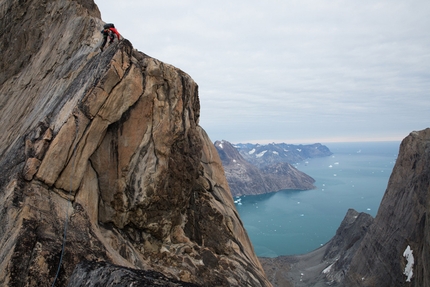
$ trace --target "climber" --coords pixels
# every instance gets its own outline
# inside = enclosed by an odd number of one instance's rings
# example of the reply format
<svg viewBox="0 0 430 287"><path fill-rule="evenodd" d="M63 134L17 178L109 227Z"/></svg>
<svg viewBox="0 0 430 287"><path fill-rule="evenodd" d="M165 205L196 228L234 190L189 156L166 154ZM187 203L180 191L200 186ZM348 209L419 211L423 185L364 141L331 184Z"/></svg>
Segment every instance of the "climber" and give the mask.
<svg viewBox="0 0 430 287"><path fill-rule="evenodd" d="M113 43L115 36L115 34L119 42L121 36L115 27L114 24L105 24L103 28L104 28L101 32L103 35L103 41L100 47L100 50L103 51L104 47L105 46L107 42L107 38L109 37L109 44Z"/></svg>

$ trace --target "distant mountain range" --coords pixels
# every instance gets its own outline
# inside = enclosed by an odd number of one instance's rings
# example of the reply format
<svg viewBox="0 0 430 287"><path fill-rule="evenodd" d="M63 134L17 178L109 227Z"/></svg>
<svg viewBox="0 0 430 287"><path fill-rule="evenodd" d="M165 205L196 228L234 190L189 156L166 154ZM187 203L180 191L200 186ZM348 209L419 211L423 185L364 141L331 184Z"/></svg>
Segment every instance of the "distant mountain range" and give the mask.
<svg viewBox="0 0 430 287"><path fill-rule="evenodd" d="M231 192L233 196L269 193L287 189L296 190L307 190L315 188L313 184L315 181L312 177L296 169L291 164L312 157L317 157L328 156L332 154L328 148L320 144L306 145L289 145L284 143L264 145L252 144L239 144L233 145L227 141L216 141L214 144L220 156Z"/></svg>
<svg viewBox="0 0 430 287"><path fill-rule="evenodd" d="M237 149L244 159L260 168L271 165L275 163L288 162L286 163L294 164L310 158L330 156L332 153L329 148L319 143L307 145L297 145L282 143L273 143L265 145L255 144L242 144L240 143L233 146Z"/></svg>

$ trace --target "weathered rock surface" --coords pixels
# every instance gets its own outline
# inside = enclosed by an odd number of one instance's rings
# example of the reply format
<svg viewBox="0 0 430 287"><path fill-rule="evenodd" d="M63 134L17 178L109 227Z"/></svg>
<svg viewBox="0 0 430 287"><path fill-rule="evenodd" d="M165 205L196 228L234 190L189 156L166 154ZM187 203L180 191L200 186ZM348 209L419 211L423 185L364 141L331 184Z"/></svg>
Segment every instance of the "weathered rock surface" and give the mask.
<svg viewBox="0 0 430 287"><path fill-rule="evenodd" d="M100 28L103 24L97 6L90 0L23 1L2 0L0 4L1 33L0 118L0 286L52 286L66 286L76 266L83 261L104 261L129 268L157 271L170 278L206 286L270 286L236 211L217 151L204 131L198 124L200 111L197 84L184 72L135 50L127 40L116 43L100 54L98 46L101 41Z"/></svg>
<svg viewBox="0 0 430 287"><path fill-rule="evenodd" d="M401 142L399 155L389 180L388 186L373 224L370 227L353 258L348 272L345 277L344 286L430 286L430 227L430 128L417 132L413 132ZM413 266L413 274L409 281L405 271L408 261L403 254L409 245L415 259Z"/></svg>
<svg viewBox="0 0 430 287"><path fill-rule="evenodd" d="M372 219L370 215L349 210L333 239L323 247L308 254L297 256L287 256L276 258L261 258L262 263L271 282L275 286L323 286L343 286L347 287L362 286L430 286L430 260L429 256L430 248L429 212L430 208L430 128L417 132L413 132L402 141L398 158L388 183L387 188L376 217ZM281 270L286 273L280 276Z"/></svg>
<svg viewBox="0 0 430 287"><path fill-rule="evenodd" d="M245 160L236 148L232 144L227 141L216 141L214 144L220 156L231 192L233 196L250 195L262 194L276 191L289 189L294 190L308 190L316 187L312 184L316 181L311 177L295 168L287 162L279 162L259 168Z"/></svg>
<svg viewBox="0 0 430 287"><path fill-rule="evenodd" d="M161 273L152 271L131 269L106 263L107 262L95 262L83 261L76 267L70 279L68 286L79 287L91 287L102 286L106 287L122 285L123 286L132 286L165 287L198 287L198 285L168 278Z"/></svg>
<svg viewBox="0 0 430 287"><path fill-rule="evenodd" d="M235 144L234 146L239 152L245 160L251 163L259 168L263 168L267 166L286 162L292 164L298 163L304 160L311 158L330 156L332 153L329 148L319 143L304 145L297 145L282 143L274 143L263 145L246 143L248 144Z"/></svg>

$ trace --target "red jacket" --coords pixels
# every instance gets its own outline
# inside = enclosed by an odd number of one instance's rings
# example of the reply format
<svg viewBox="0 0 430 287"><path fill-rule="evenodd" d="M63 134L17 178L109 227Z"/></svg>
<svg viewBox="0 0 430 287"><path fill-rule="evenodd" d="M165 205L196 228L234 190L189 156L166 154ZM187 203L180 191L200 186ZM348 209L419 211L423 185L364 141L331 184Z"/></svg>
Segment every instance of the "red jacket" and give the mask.
<svg viewBox="0 0 430 287"><path fill-rule="evenodd" d="M119 41L121 36L119 33L116 28L109 28L109 30L116 34L116 35L118 39Z"/></svg>

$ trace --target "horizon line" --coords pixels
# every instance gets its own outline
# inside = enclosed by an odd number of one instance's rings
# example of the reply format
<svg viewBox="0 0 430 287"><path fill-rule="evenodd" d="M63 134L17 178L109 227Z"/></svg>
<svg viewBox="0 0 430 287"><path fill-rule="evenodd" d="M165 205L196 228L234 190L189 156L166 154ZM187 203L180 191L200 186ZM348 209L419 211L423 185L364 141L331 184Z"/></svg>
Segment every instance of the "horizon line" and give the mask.
<svg viewBox="0 0 430 287"><path fill-rule="evenodd" d="M367 139L359 138L361 139L355 138L329 138L314 140L305 139L299 140L294 139L284 140L259 140L237 141L233 143L238 144L240 143L243 144L247 143L256 144L284 143L291 144L312 144L319 143L323 144L328 143L347 143L382 142L401 142L405 137L399 138L401 137L386 137L384 138L365 138Z"/></svg>

